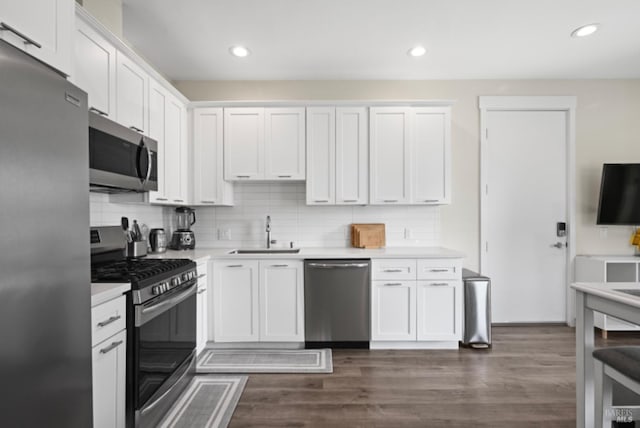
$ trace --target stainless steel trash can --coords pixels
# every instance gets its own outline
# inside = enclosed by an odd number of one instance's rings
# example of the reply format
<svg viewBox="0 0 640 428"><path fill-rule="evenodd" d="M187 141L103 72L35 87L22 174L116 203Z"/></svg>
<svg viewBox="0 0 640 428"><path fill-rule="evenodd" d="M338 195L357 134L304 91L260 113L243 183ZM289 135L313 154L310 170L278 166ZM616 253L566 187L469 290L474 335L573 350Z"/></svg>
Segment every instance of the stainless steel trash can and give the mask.
<svg viewBox="0 0 640 428"><path fill-rule="evenodd" d="M487 348L491 346L491 306L490 279L477 273L464 268L462 273L464 290L464 318L463 339L461 345L474 348Z"/></svg>

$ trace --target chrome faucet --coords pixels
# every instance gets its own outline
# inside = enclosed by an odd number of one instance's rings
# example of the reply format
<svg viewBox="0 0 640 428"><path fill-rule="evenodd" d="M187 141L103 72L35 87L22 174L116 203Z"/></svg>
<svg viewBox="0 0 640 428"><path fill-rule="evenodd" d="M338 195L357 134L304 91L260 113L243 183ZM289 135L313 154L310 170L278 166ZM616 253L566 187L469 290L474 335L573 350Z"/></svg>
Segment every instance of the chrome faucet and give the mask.
<svg viewBox="0 0 640 428"><path fill-rule="evenodd" d="M270 249L271 247L271 219L269 215L266 218L266 230L267 238L266 236L267 245L267 249Z"/></svg>

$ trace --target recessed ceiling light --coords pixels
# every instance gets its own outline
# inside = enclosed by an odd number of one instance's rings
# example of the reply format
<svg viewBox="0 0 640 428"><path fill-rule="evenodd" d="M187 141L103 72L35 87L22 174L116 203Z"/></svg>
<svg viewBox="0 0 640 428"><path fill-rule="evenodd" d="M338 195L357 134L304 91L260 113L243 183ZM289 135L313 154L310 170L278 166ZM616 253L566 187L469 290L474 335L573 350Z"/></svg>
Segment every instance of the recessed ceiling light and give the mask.
<svg viewBox="0 0 640 428"><path fill-rule="evenodd" d="M244 57L249 56L250 52L246 47L242 46L234 46L229 49L229 51L233 56L240 57Z"/></svg>
<svg viewBox="0 0 640 428"><path fill-rule="evenodd" d="M422 46L415 46L408 51L408 55L412 56L413 57L418 57L422 56L426 53L426 49Z"/></svg>
<svg viewBox="0 0 640 428"><path fill-rule="evenodd" d="M594 33L598 30L600 24L594 23L591 24L588 24L580 27L574 30L571 34L572 37L584 37L590 35Z"/></svg>

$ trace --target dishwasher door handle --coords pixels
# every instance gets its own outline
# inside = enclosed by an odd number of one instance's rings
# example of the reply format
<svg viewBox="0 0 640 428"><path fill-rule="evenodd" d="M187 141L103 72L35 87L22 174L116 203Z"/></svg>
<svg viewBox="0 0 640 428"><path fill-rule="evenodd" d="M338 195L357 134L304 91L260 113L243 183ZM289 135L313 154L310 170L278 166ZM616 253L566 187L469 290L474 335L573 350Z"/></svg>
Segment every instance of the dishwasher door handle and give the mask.
<svg viewBox="0 0 640 428"><path fill-rule="evenodd" d="M313 268L329 269L338 268L364 268L369 267L369 263L307 263L307 266Z"/></svg>

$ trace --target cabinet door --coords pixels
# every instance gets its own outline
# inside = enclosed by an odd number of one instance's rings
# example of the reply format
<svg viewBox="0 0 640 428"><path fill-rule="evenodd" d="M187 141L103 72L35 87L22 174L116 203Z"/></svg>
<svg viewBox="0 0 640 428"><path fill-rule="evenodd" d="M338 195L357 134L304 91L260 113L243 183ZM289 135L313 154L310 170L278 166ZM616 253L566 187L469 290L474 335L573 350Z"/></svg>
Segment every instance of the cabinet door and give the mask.
<svg viewBox="0 0 640 428"><path fill-rule="evenodd" d="M307 123L306 127L307 143L307 164L306 197L307 205L326 205L335 203L335 137L335 107L308 107L307 112Z"/></svg>
<svg viewBox="0 0 640 428"><path fill-rule="evenodd" d="M379 107L370 109L370 204L407 204L410 200L410 144L411 140L410 129L410 108L400 107Z"/></svg>
<svg viewBox="0 0 640 428"><path fill-rule="evenodd" d="M224 175L226 180L264 179L264 108L226 108L224 112Z"/></svg>
<svg viewBox="0 0 640 428"><path fill-rule="evenodd" d="M303 269L302 262L295 260L270 260L260 262L260 341L282 342L287 341L304 341L304 303Z"/></svg>
<svg viewBox="0 0 640 428"><path fill-rule="evenodd" d="M416 281L408 281L390 280L388 281L372 281L373 286L372 301L372 341L416 341Z"/></svg>
<svg viewBox="0 0 640 428"><path fill-rule="evenodd" d="M196 347L197 353L203 350L206 346L208 338L208 303L207 276L205 273L204 276L198 279L197 303L196 326Z"/></svg>
<svg viewBox="0 0 640 428"><path fill-rule="evenodd" d="M149 136L158 142L157 176L158 184L158 191L149 192L149 198L151 203L164 203L168 202L166 186L166 174L167 154L165 142L165 123L166 107L168 94L166 90L154 80L150 80L149 99Z"/></svg>
<svg viewBox="0 0 640 428"><path fill-rule="evenodd" d="M95 346L92 351L92 380L93 402L93 420L95 428L125 428L125 422L126 346L126 330L122 330L115 335Z"/></svg>
<svg viewBox="0 0 640 428"><path fill-rule="evenodd" d="M367 123L367 110L363 107L337 107L336 112L335 186L335 204L366 204L368 200L369 165Z"/></svg>
<svg viewBox="0 0 640 428"><path fill-rule="evenodd" d="M165 193L170 203L178 204L182 204L186 203L186 197L184 189L185 178L183 176L186 171L185 164L187 160L184 152L187 142L183 137L185 124L186 120L185 116L185 110L181 102L168 95L165 110Z"/></svg>
<svg viewBox="0 0 640 428"><path fill-rule="evenodd" d="M5 24L4 28L0 33L0 38L68 75L71 73L71 61L73 50L73 37L75 0L32 0L30 1L0 1L0 22ZM20 32L23 36L15 34ZM10 30L10 26L15 32Z"/></svg>
<svg viewBox="0 0 640 428"><path fill-rule="evenodd" d="M305 108L265 108L265 178L271 180L305 180Z"/></svg>
<svg viewBox="0 0 640 428"><path fill-rule="evenodd" d="M258 261L239 261L215 262L214 267L214 323L215 333L214 337L216 342L255 342L259 340L259 301L258 278Z"/></svg>
<svg viewBox="0 0 640 428"><path fill-rule="evenodd" d="M194 144L194 203L200 205L233 205L233 190L231 184L224 181L223 164L223 110L219 108L201 108L193 110L194 118L193 140Z"/></svg>
<svg viewBox="0 0 640 428"><path fill-rule="evenodd" d="M412 178L412 204L420 204L449 203L451 199L450 190L450 108L425 107L412 109L412 154L411 158L412 164L411 172Z"/></svg>
<svg viewBox="0 0 640 428"><path fill-rule="evenodd" d="M83 21L77 20L77 24L75 36L75 57L74 72L72 78L73 82L88 93L88 103L89 109L115 120L116 74L116 49L105 39Z"/></svg>
<svg viewBox="0 0 640 428"><path fill-rule="evenodd" d="M117 51L116 58L116 99L117 105L116 109L117 117L117 121L121 124L144 134L148 131L146 113L147 115L148 84L149 79L146 73L135 63L123 54Z"/></svg>
<svg viewBox="0 0 640 428"><path fill-rule="evenodd" d="M456 341L461 339L462 309L461 281L450 281L434 280L432 281L417 281L417 340L431 340Z"/></svg>

